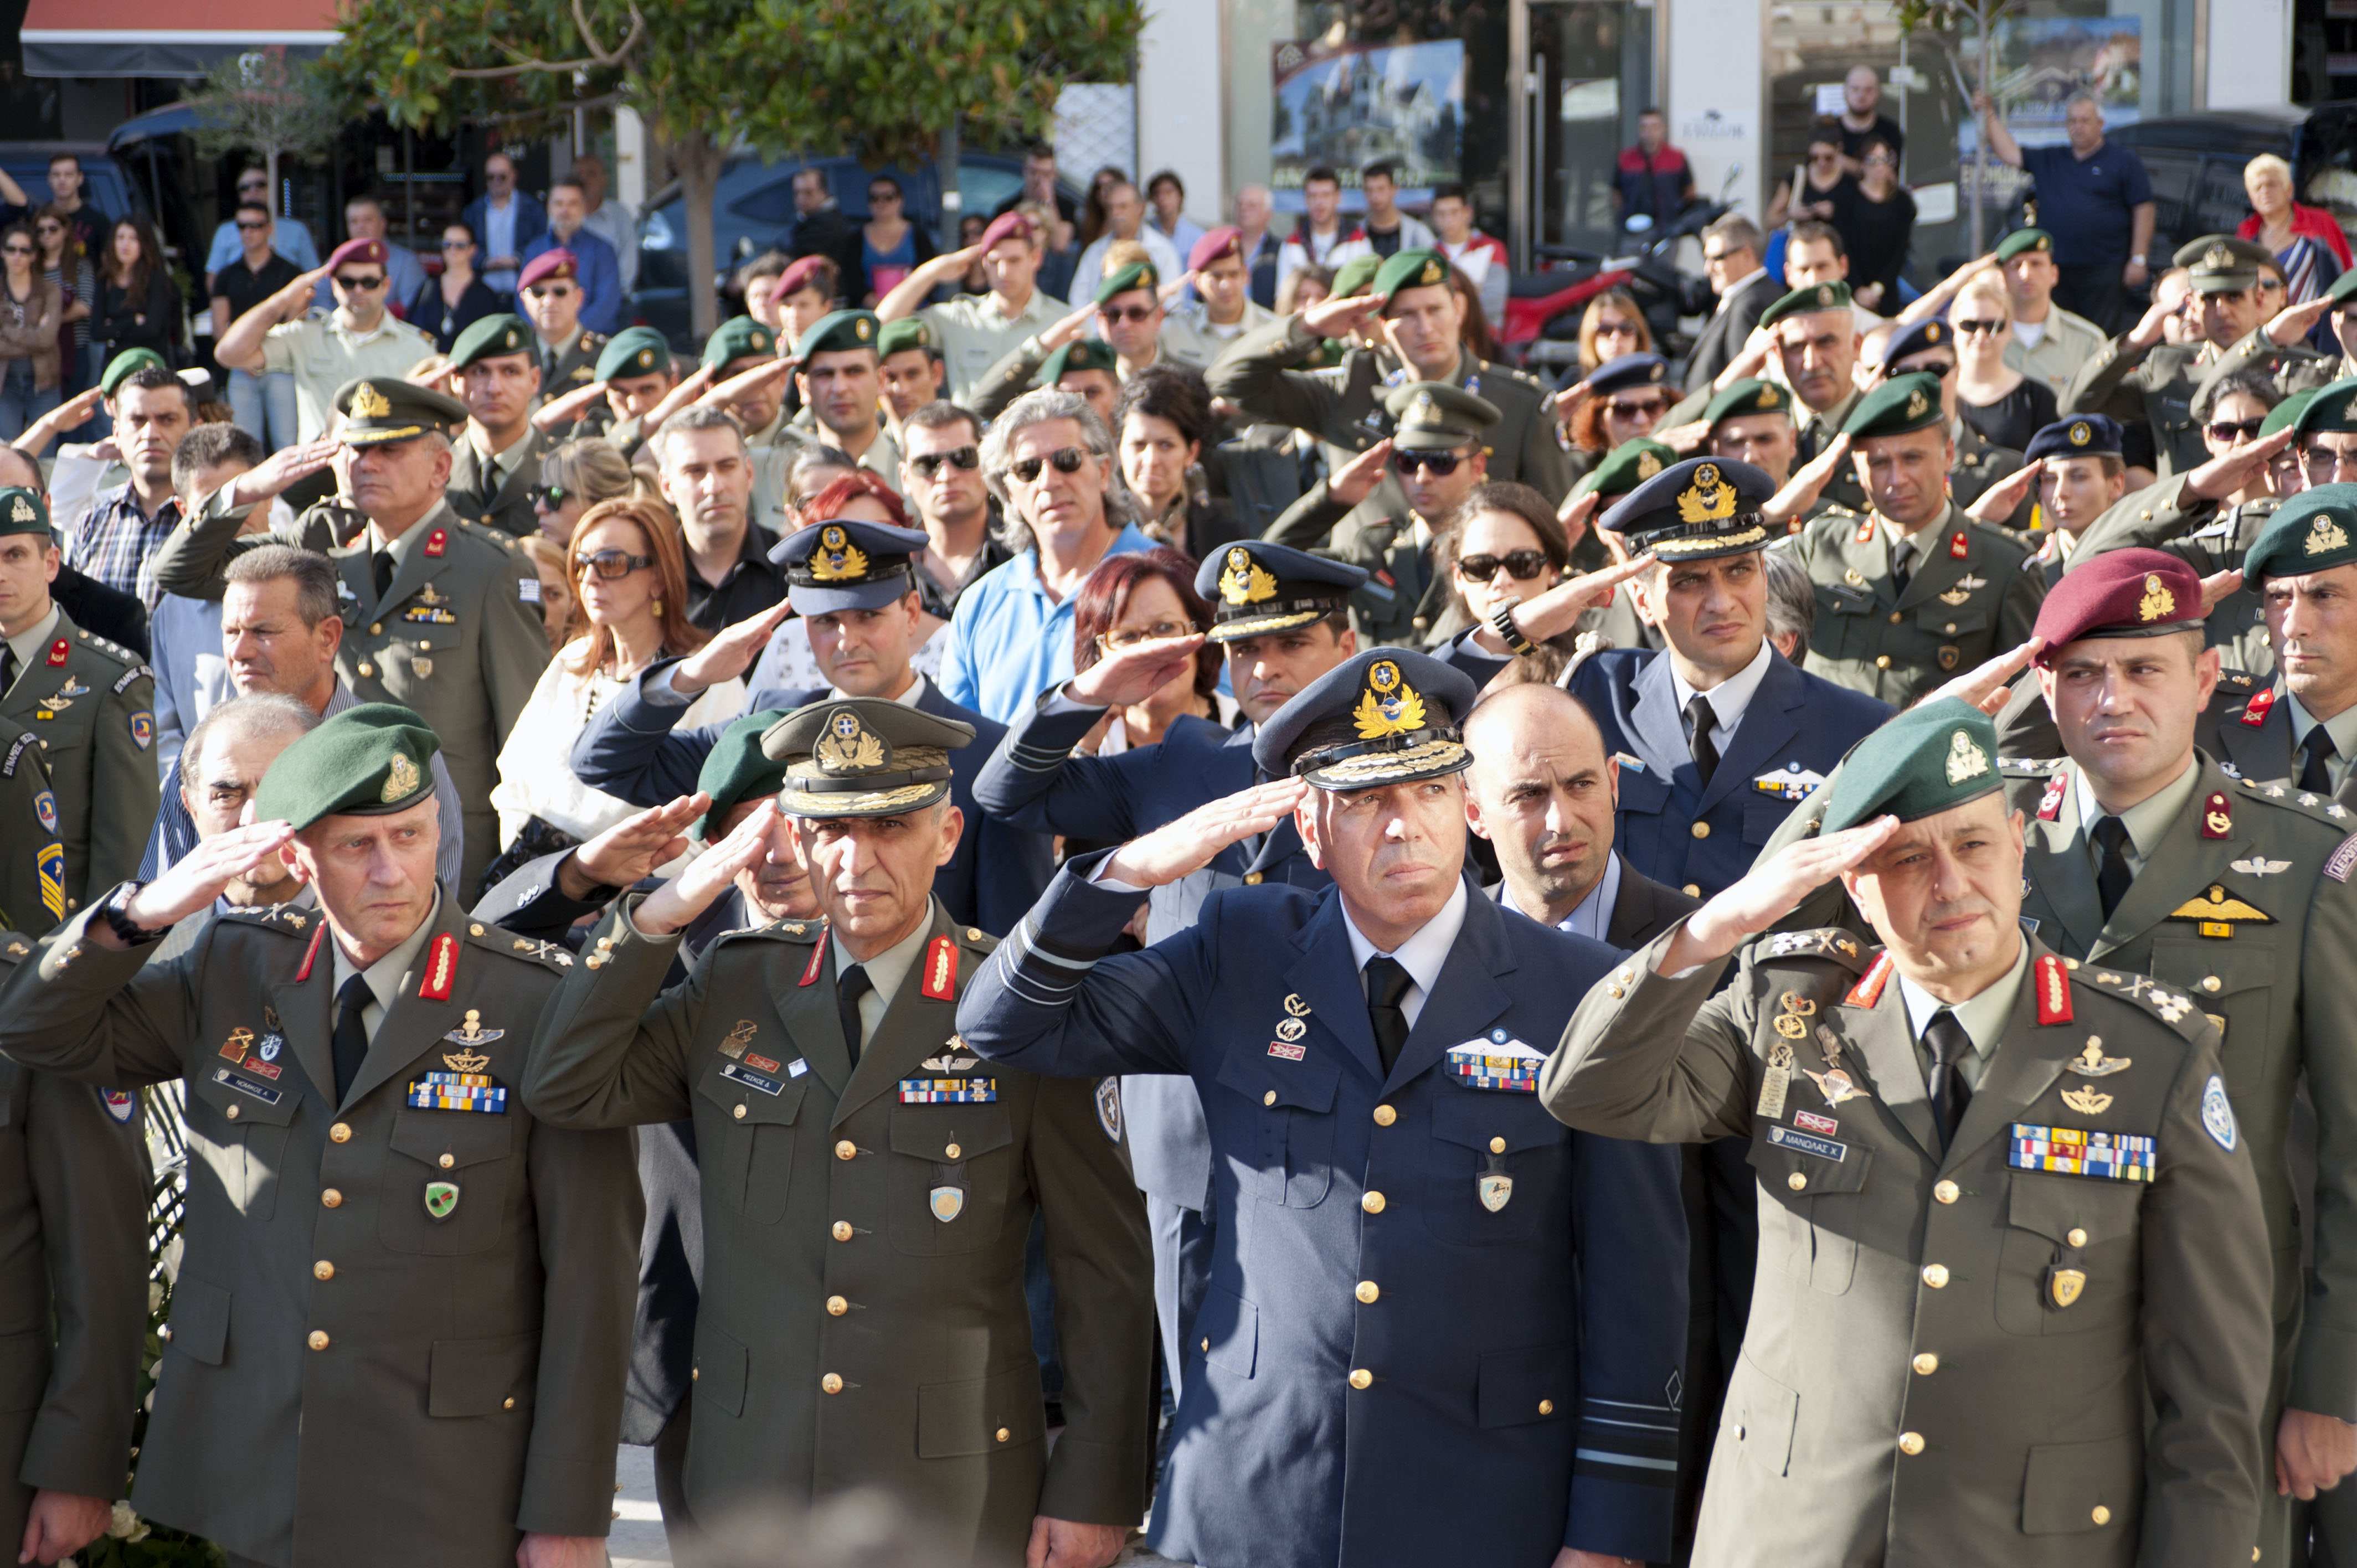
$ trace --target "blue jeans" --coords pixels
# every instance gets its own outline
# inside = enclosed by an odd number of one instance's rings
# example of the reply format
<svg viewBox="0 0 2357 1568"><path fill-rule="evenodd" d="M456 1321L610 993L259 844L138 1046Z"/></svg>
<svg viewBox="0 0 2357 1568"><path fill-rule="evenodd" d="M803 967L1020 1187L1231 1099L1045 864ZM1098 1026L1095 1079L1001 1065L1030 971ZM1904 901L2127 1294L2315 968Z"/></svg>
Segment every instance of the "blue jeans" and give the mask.
<svg viewBox="0 0 2357 1568"><path fill-rule="evenodd" d="M58 406L61 400L60 389L36 390L33 363L29 359L6 360L5 375L0 375L0 444L12 442L32 424Z"/></svg>
<svg viewBox="0 0 2357 1568"><path fill-rule="evenodd" d="M230 370L228 392L235 423L261 441L266 453L296 443L297 424L296 403L294 378L289 372L269 372L259 378L241 369Z"/></svg>

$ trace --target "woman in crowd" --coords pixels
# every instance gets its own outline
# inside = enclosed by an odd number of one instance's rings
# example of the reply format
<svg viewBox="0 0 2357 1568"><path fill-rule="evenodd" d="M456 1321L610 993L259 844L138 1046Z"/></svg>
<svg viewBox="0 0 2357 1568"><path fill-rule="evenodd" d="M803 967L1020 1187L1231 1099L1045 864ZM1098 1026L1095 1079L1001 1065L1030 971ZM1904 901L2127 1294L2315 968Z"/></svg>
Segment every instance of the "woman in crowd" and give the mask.
<svg viewBox="0 0 2357 1568"><path fill-rule="evenodd" d="M1838 121L1829 116L1817 119L1812 125L1805 160L1790 183L1780 185L1767 210L1767 227L1773 229L1807 219L1839 224L1857 191L1857 183L1842 166L1843 136Z"/></svg>
<svg viewBox="0 0 2357 1568"><path fill-rule="evenodd" d="M432 337L445 353L451 351L457 335L476 320L500 312L501 302L474 269L479 249L471 230L464 223L453 222L444 227L440 242L443 272L437 278L428 278L408 306L408 322Z"/></svg>
<svg viewBox="0 0 2357 1568"><path fill-rule="evenodd" d="M1333 271L1318 263L1308 263L1290 273L1277 288L1275 312L1280 318L1306 309L1331 296ZM1351 345L1344 338L1321 338L1301 368L1311 370L1339 366Z"/></svg>
<svg viewBox="0 0 2357 1568"><path fill-rule="evenodd" d="M127 349L143 347L154 349L169 363L178 364L182 324L180 296L153 231L141 220L126 217L115 221L101 264L102 281L99 335L105 343L108 361Z"/></svg>
<svg viewBox="0 0 2357 1568"><path fill-rule="evenodd" d="M977 256L963 275L958 287L959 294L985 296L991 290L990 274L981 257ZM984 214L969 213L959 219L959 245L963 250L978 244L990 221Z"/></svg>
<svg viewBox="0 0 2357 1568"><path fill-rule="evenodd" d="M1642 312L1628 291L1612 287L1590 299L1581 320L1578 338L1581 373L1584 377L1610 360L1631 354L1653 351L1653 339Z"/></svg>
<svg viewBox="0 0 2357 1568"><path fill-rule="evenodd" d="M1105 194L1114 186L1127 181L1126 172L1116 166L1105 165L1099 167L1091 177L1089 193L1083 204L1078 242L1083 250L1106 231L1109 221L1104 204Z"/></svg>
<svg viewBox="0 0 2357 1568"><path fill-rule="evenodd" d="M1889 317L1901 307L1900 279L1908 253L1917 210L1911 195L1899 181L1899 153L1882 139L1870 137L1861 147L1862 174L1852 199L1832 221L1841 234L1850 260L1849 279L1857 304Z"/></svg>
<svg viewBox="0 0 2357 1568"><path fill-rule="evenodd" d="M2190 408L2210 456L2217 458L2259 439L2260 427L2281 397L2272 379L2263 374L2245 371L2208 382L2198 392ZM2263 471L2220 503L2222 510L2276 495L2268 474Z"/></svg>
<svg viewBox="0 0 2357 1568"><path fill-rule="evenodd" d="M570 542L572 579L579 603L570 639L547 667L502 746L491 803L499 811L503 851L483 875L485 889L533 858L577 844L631 815L634 807L580 783L563 762L588 718L653 660L694 651L710 638L686 619L686 568L677 524L662 502L644 497L602 502L584 513ZM701 693L681 721L690 726L735 717L746 693L742 680L730 680Z"/></svg>
<svg viewBox="0 0 2357 1568"><path fill-rule="evenodd" d="M531 493L540 532L561 546L569 545L581 517L593 506L631 494L637 481L628 463L611 443L600 437L585 437L564 442L541 456L540 483Z"/></svg>
<svg viewBox="0 0 2357 1568"><path fill-rule="evenodd" d="M43 206L34 215L33 227L40 252L39 264L44 279L59 289L63 307L60 322L61 389L80 390L79 370L85 360L97 293L95 267L91 258L71 251L72 231L66 214L52 206Z"/></svg>
<svg viewBox="0 0 2357 1568"><path fill-rule="evenodd" d="M1574 474L1584 475L1623 442L1651 435L1674 401L1665 383L1631 379L1631 371L1651 364L1658 371L1659 361L1649 358L1627 365L1631 356L1620 356L1619 360L1607 360L1601 377L1592 373L1572 389L1585 393L1576 401L1567 420ZM1605 383L1601 391L1590 383L1599 381Z"/></svg>
<svg viewBox="0 0 2357 1568"><path fill-rule="evenodd" d="M564 647L577 604L570 582L570 558L566 544L544 532L526 536L517 541L520 548L533 563L541 585L541 609L544 631L552 654Z"/></svg>
<svg viewBox="0 0 2357 1568"><path fill-rule="evenodd" d="M5 290L0 290L0 441L13 442L27 427L56 408L61 400L59 333L63 306L59 290L46 279L38 265L39 246L31 229L19 222L0 232L0 275L5 275Z"/></svg>
<svg viewBox="0 0 2357 1568"><path fill-rule="evenodd" d="M2283 263L2290 306L2304 303L2321 295L2336 277L2352 264L2351 249L2339 223L2330 211L2294 200L2291 167L2282 156L2263 153L2245 165L2243 180L2253 211L2239 227L2238 237L2261 243Z"/></svg>
<svg viewBox="0 0 2357 1568"><path fill-rule="evenodd" d="M911 221L905 214L905 194L898 179L888 173L869 177L867 193L869 219L856 230L841 260L845 296L870 308L917 267L934 257L936 248L922 225Z"/></svg>
<svg viewBox="0 0 2357 1568"><path fill-rule="evenodd" d="M1459 632L1553 586L1566 575L1572 542L1554 509L1536 491L1518 483L1489 482L1476 487L1443 522L1436 536L1435 559L1447 573L1452 588L1450 606L1432 632L1431 645L1438 648ZM1495 679L1499 683L1555 681L1575 650L1577 632L1566 632L1516 658Z"/></svg>
<svg viewBox="0 0 2357 1568"><path fill-rule="evenodd" d="M1205 231L1184 215L1186 193L1182 179L1174 170L1162 169L1149 177L1146 192L1148 223L1172 243L1179 258L1186 258Z"/></svg>
<svg viewBox="0 0 2357 1568"><path fill-rule="evenodd" d="M1192 587L1199 564L1191 557L1164 545L1154 549L1106 557L1082 585L1073 602L1074 671L1085 671L1107 655L1150 640L1166 640L1200 632L1211 626L1212 608ZM1222 660L1217 646L1206 641L1187 671L1174 677L1140 704L1111 710L1075 748L1083 754L1104 756L1160 742L1175 720L1186 714L1232 728L1237 711L1233 703L1217 691Z"/></svg>
<svg viewBox="0 0 2357 1568"><path fill-rule="evenodd" d="M1960 417L1988 442L2020 453L2037 432L2058 418L2056 395L2044 379L2026 376L2006 364L2004 356L2013 340L2009 294L1997 274L1985 273L1964 285L1947 314L1958 359L1957 402Z"/></svg>
<svg viewBox="0 0 2357 1568"><path fill-rule="evenodd" d="M1482 304L1478 285L1468 274L1452 264L1447 280L1450 290L1463 304L1464 313L1460 329L1460 343L1478 359L1493 362L1502 362L1503 356L1492 332L1487 312Z"/></svg>
<svg viewBox="0 0 2357 1568"><path fill-rule="evenodd" d="M880 478L866 469L815 463L806 469L799 459L788 484L798 491L806 478L818 487L793 504L797 521L789 523L788 533L818 522L844 519L921 530L921 524L910 520L901 498ZM748 682L749 689L825 690L831 684L820 669L810 644L808 623L798 617L789 619L773 635ZM947 639L938 635L948 623L929 594L919 630L920 644L910 660L917 672L929 678L937 676ZM836 453L835 464L845 461Z"/></svg>
<svg viewBox="0 0 2357 1568"><path fill-rule="evenodd" d="M1215 430L1210 395L1200 375L1189 367L1154 365L1136 374L1124 389L1111 422L1117 443L1121 475L1142 530L1157 541L1200 561L1220 546L1244 537L1244 532L1229 503L1197 490L1196 467Z"/></svg>

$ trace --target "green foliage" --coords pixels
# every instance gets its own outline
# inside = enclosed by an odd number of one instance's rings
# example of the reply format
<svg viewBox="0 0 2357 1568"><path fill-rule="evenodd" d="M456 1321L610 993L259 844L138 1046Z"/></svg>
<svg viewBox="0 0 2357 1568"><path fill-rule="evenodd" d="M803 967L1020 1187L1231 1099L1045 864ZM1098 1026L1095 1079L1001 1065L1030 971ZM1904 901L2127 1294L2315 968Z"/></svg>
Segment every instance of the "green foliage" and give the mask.
<svg viewBox="0 0 2357 1568"><path fill-rule="evenodd" d="M274 47L221 59L207 75L204 87L185 99L198 114L194 140L200 155L216 160L240 152L314 159L325 153L340 126L342 115L330 83L313 64L289 59L283 48Z"/></svg>

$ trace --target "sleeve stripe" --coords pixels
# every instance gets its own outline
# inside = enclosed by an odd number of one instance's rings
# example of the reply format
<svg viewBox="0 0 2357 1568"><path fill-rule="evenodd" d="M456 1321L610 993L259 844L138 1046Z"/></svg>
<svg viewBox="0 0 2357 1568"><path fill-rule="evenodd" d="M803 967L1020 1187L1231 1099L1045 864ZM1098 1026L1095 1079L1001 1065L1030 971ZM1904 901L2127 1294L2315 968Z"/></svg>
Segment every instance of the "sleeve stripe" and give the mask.
<svg viewBox="0 0 2357 1568"><path fill-rule="evenodd" d="M1027 918L1011 932L1007 941L1017 948L1017 962L1020 964L1035 958L1070 971L1084 973L1092 969L1097 961L1096 957L1078 954L1068 955L1051 950L1039 935L1030 918Z"/></svg>
<svg viewBox="0 0 2357 1568"><path fill-rule="evenodd" d="M1672 1459L1653 1459L1611 1454L1602 1451L1582 1447L1576 1450L1575 1459L1583 1464L1610 1466L1674 1473L1678 1467L1677 1460Z"/></svg>

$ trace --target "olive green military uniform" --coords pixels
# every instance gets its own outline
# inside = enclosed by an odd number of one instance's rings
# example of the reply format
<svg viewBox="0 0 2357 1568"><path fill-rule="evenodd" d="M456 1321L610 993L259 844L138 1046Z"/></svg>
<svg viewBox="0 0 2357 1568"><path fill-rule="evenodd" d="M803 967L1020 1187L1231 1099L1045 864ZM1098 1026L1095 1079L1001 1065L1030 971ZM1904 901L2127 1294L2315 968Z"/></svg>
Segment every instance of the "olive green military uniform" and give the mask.
<svg viewBox="0 0 2357 1568"><path fill-rule="evenodd" d="M1949 472L1949 493L1957 508L1967 510L1988 489L2019 471L2025 461L2020 452L1989 442L1968 424L1959 421L1955 428L1956 458ZM2026 498L2011 515L1997 521L2011 532L2027 532L2035 495Z"/></svg>
<svg viewBox="0 0 2357 1568"><path fill-rule="evenodd" d="M1102 339L1082 338L1050 350L1037 333L1026 338L989 368L977 381L972 408L983 421L993 421L1017 400L1036 387L1055 387L1065 373L1093 370L1105 371L1125 384L1127 379L1117 354Z"/></svg>
<svg viewBox="0 0 2357 1568"><path fill-rule="evenodd" d="M2244 503L2222 503L2193 496L2181 476L2163 479L2115 503L2084 530L2064 569L2073 568L2106 552L2127 547L2155 548L2182 558L2201 576L2241 568L2244 554L2281 503L2276 497L2263 497ZM2246 582L2212 608L2204 622L2207 645L2220 650L2224 665L2264 678L2272 675L2276 666L2258 585Z"/></svg>
<svg viewBox="0 0 2357 1568"><path fill-rule="evenodd" d="M158 805L160 785L154 754L153 678L136 654L78 626L58 607L54 621L0 700L0 717L33 734L44 756L55 800L56 832L64 849L64 912L70 912L136 873Z"/></svg>
<svg viewBox="0 0 2357 1568"><path fill-rule="evenodd" d="M63 851L57 835L60 811L47 759L36 735L13 722L0 718L0 927L38 936L56 925L66 914L67 884Z"/></svg>
<svg viewBox="0 0 2357 1568"><path fill-rule="evenodd" d="M1829 409L1819 413L1796 402L1792 411L1797 418L1794 471L1818 457L1842 431L1863 394L1854 392ZM1871 510L1852 459L1838 467L1821 489L1815 510L1841 508L1859 514Z"/></svg>
<svg viewBox="0 0 2357 1568"><path fill-rule="evenodd" d="M136 1096L36 1072L0 1057L0 1543L18 1543L37 1489L112 1499L121 1497L128 1472L137 1378L146 1326L146 1208L152 1177ZM31 941L14 933L0 936L0 983L37 950Z"/></svg>
<svg viewBox="0 0 2357 1568"><path fill-rule="evenodd" d="M607 336L582 328L561 351L551 354L548 345L535 339L533 345L543 373L541 398L543 402L565 395L596 380L596 365L608 340Z"/></svg>
<svg viewBox="0 0 2357 1568"><path fill-rule="evenodd" d="M496 459L488 458L478 449L471 433L461 433L454 441L454 462L445 498L454 512L464 520L520 540L538 532L538 520L530 493L541 481L541 458L552 443L537 430L529 430L514 447Z"/></svg>

